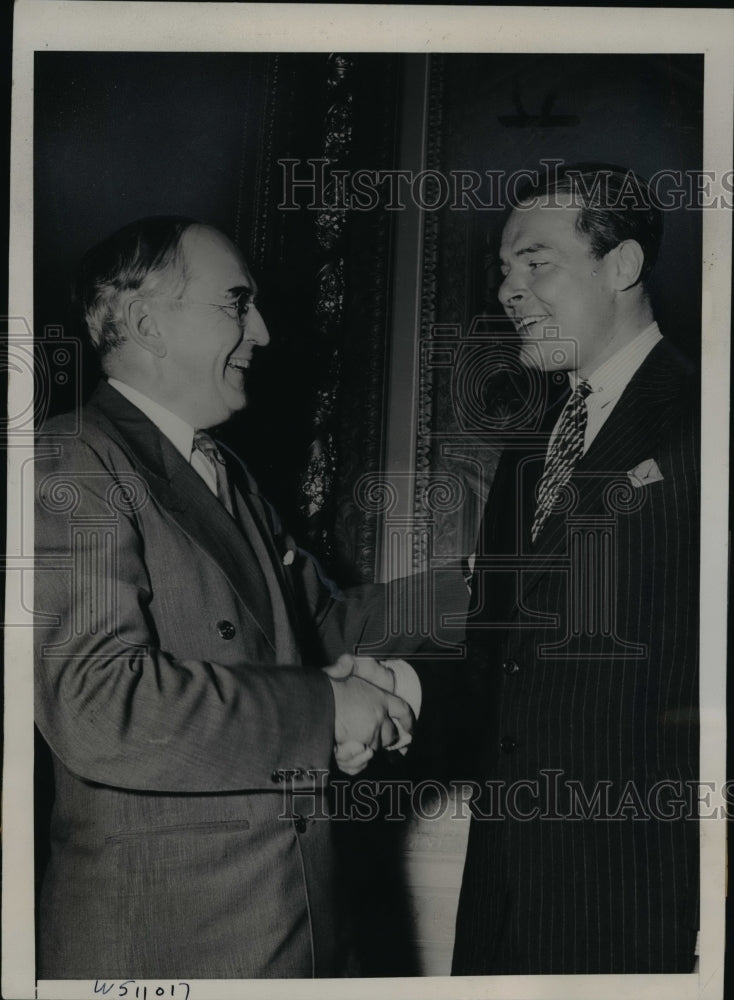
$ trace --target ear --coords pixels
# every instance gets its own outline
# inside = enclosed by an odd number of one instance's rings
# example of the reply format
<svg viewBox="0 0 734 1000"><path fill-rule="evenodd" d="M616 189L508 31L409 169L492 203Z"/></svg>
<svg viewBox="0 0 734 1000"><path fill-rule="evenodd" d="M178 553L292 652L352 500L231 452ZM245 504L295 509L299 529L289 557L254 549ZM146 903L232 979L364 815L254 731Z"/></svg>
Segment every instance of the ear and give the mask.
<svg viewBox="0 0 734 1000"><path fill-rule="evenodd" d="M622 242L611 252L613 256L611 277L614 288L619 291L627 290L638 282L644 262L644 253L639 243L635 240L630 239Z"/></svg>
<svg viewBox="0 0 734 1000"><path fill-rule="evenodd" d="M125 309L125 319L130 338L142 348L159 358L165 357L167 352L166 344L150 307L150 303L143 298L129 300Z"/></svg>

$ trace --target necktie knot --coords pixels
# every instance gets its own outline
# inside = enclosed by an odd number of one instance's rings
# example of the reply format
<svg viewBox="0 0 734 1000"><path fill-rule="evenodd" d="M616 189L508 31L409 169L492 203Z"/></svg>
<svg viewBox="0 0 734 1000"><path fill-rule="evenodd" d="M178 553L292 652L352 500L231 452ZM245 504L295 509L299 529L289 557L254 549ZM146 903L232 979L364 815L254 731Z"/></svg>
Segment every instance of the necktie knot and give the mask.
<svg viewBox="0 0 734 1000"><path fill-rule="evenodd" d="M590 384L587 380L581 380L577 385L572 395L578 395L584 401L592 391L592 388Z"/></svg>
<svg viewBox="0 0 734 1000"><path fill-rule="evenodd" d="M225 463L222 455L213 439L204 431L199 430L195 432L193 440L193 449L199 451L209 459L218 463L223 466Z"/></svg>
<svg viewBox="0 0 734 1000"><path fill-rule="evenodd" d="M198 451L207 460L208 466L214 474L216 490L216 496L229 513L234 517L234 509L230 484L228 479L225 461L214 440L205 431L195 431L192 447L192 455Z"/></svg>

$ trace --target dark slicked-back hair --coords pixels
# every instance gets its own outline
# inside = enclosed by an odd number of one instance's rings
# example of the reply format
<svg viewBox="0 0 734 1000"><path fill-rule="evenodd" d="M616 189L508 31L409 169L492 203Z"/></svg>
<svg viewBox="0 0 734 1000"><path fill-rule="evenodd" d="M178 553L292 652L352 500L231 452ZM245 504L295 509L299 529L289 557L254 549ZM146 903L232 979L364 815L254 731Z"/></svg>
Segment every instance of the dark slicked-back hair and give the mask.
<svg viewBox="0 0 734 1000"><path fill-rule="evenodd" d="M549 172L536 183L527 183L517 191L513 207L520 208L537 198L548 198L553 205L556 196L571 196L573 205L579 209L576 225L577 232L587 238L594 256L599 260L626 239L636 240L644 252L644 261L639 280L644 280L656 262L663 234L663 213L656 204L646 181L632 171L612 164L596 163L577 163ZM558 205L567 204L566 198L558 197Z"/></svg>
<svg viewBox="0 0 734 1000"><path fill-rule="evenodd" d="M182 292L186 282L185 261L181 246L183 235L197 221L181 216L157 216L138 220L127 225L87 252L81 262L76 289L76 299L92 342L101 359L125 341L124 306L131 296L141 297L164 288L172 297Z"/></svg>

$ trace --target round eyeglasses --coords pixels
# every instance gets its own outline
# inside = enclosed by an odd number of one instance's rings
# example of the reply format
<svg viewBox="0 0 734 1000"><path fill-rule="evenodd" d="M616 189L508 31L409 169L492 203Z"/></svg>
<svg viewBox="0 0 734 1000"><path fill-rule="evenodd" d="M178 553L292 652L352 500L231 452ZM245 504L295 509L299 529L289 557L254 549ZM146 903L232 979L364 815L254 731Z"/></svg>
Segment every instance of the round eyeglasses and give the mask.
<svg viewBox="0 0 734 1000"><path fill-rule="evenodd" d="M151 297L178 302L183 304L204 305L218 308L232 315L243 328L246 324L247 316L252 305L254 305L252 292L250 290L241 292L229 303L216 303L177 297L160 295L155 295Z"/></svg>

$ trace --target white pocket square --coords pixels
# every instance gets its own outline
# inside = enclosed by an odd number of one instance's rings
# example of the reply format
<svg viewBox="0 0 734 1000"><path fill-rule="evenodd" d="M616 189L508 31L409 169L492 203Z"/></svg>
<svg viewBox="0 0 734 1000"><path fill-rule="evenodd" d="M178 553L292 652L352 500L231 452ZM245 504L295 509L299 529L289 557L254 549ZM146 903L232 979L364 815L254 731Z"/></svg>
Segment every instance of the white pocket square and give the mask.
<svg viewBox="0 0 734 1000"><path fill-rule="evenodd" d="M633 469L628 471L627 475L633 487L638 488L646 486L656 482L662 481L664 478L655 460L649 459L640 463Z"/></svg>

